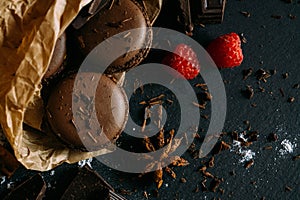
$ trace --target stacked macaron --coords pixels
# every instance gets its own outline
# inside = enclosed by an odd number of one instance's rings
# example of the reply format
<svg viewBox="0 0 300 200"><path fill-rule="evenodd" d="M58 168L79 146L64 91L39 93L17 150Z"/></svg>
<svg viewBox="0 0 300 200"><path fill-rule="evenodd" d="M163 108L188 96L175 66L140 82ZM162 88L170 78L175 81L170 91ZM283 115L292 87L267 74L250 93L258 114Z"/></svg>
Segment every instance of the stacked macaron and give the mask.
<svg viewBox="0 0 300 200"><path fill-rule="evenodd" d="M52 89L47 100L46 111L47 121L52 131L67 144L73 147L90 151L100 149L109 142L115 142L125 127L129 112L128 99L122 87L107 76L96 72L79 72L75 73L65 72L61 73L61 67L65 57L66 48L68 58L68 45L65 49L66 36L62 35L58 41L54 51L52 60L44 79L55 76L59 78L50 86ZM143 28L140 31L131 36L137 39L126 41L126 45L143 46L150 47L139 50L129 51L125 55L118 58L106 68L105 74L112 74L127 71L136 66L146 57L150 49L152 38L152 32L147 29L150 25L149 19L141 5L133 0L121 0L117 1L112 1L98 12L80 28L69 31L75 39L79 54L85 57L99 44L109 37L127 30L138 28ZM103 67L100 62L98 67Z"/></svg>

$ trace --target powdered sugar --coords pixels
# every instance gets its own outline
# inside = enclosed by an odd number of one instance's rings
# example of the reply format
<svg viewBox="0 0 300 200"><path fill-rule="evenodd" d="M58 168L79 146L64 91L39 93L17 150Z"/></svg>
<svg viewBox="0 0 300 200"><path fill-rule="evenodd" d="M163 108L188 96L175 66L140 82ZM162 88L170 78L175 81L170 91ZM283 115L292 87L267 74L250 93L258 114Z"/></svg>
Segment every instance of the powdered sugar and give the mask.
<svg viewBox="0 0 300 200"><path fill-rule="evenodd" d="M86 165L87 165L91 168L92 168L91 163L93 159L94 158L90 158L88 159L79 161L78 164L78 166L82 168L83 167Z"/></svg>
<svg viewBox="0 0 300 200"><path fill-rule="evenodd" d="M255 157L255 152L254 152L250 149L245 148L247 147L242 147L241 144L241 142L236 140L233 140L233 143L231 151L233 151L237 154L241 156L240 160L239 158L239 163L243 163L249 161ZM243 140L248 141L243 137L240 138L245 139Z"/></svg>
<svg viewBox="0 0 300 200"><path fill-rule="evenodd" d="M294 144L287 139L284 139L281 143L282 147L279 151L280 155L284 155L286 154L293 153L294 149L294 148L298 145Z"/></svg>

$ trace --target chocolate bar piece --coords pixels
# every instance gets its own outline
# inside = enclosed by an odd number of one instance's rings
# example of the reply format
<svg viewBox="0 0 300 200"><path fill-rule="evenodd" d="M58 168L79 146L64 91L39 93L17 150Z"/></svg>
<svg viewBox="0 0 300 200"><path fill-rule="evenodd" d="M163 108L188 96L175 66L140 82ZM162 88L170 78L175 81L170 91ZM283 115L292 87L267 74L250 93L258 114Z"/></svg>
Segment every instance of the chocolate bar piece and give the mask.
<svg viewBox="0 0 300 200"><path fill-rule="evenodd" d="M10 192L8 195L4 197L4 200L17 200L24 199L37 200L41 200L44 196L46 189L46 185L43 179L40 174L36 174L24 182L22 183Z"/></svg>
<svg viewBox="0 0 300 200"><path fill-rule="evenodd" d="M123 197L122 197L114 192L114 190L99 174L87 167L81 168L71 183L66 190L61 198L61 200L80 200L84 199L89 200L95 199L102 200L127 200Z"/></svg>
<svg viewBox="0 0 300 200"><path fill-rule="evenodd" d="M178 18L180 25L181 23L186 34L191 36L192 34L193 28L194 28L191 17L192 17L191 15L190 0L180 0L178 1L179 5L179 14Z"/></svg>
<svg viewBox="0 0 300 200"><path fill-rule="evenodd" d="M19 166L20 164L13 155L2 146L0 144L0 171L5 175L9 177L12 175Z"/></svg>
<svg viewBox="0 0 300 200"><path fill-rule="evenodd" d="M80 28L95 15L103 8L107 5L110 0L93 0L90 4L88 8L88 10L83 9L83 10L76 18L72 23L72 25L75 29L79 29Z"/></svg>
<svg viewBox="0 0 300 200"><path fill-rule="evenodd" d="M220 23L223 21L225 8L226 0L190 0L192 11L192 17L196 23L206 24L211 23Z"/></svg>

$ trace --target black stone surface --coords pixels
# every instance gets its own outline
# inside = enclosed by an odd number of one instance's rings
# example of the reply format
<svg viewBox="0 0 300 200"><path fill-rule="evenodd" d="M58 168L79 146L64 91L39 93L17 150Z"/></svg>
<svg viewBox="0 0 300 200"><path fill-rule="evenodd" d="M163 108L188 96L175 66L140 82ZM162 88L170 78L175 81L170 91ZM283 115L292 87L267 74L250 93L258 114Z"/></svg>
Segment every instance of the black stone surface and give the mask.
<svg viewBox="0 0 300 200"><path fill-rule="evenodd" d="M184 156L191 164L185 167L174 167L177 177L175 180L164 174L164 183L158 191L159 197L156 198L156 186L149 175L139 178L139 174L130 174L116 171L105 166L96 160L92 161L92 167L112 185L117 192L127 191L128 195L122 194L129 200L145 199L143 194L146 190L149 199L190 199L212 199L216 198L237 200L242 199L248 200L257 199L300 199L300 160L293 161L292 157L300 154L300 89L296 89L292 86L300 82L300 1L294 0L290 3L279 0L254 0L248 1L228 0L226 5L224 21L220 24L206 25L205 27L195 26L193 38L205 47L214 37L231 32L243 33L248 42L243 45L244 61L240 67L220 70L223 79L230 83L225 84L227 97L227 113L226 122L223 130L227 132L236 130L240 132L246 129L245 120L249 120L253 130L257 130L259 134L258 141L254 142L249 148L256 153L253 166L248 169L244 169L244 164L239 163L240 156L230 151L224 151L215 156L215 167L208 169L214 175L225 180L218 186L226 191L223 195L219 192L202 192L201 187L202 175L198 170L203 159L193 159L187 152ZM51 171L42 173L48 187L45 199L58 199L70 181L68 177L77 168L77 164L64 164L54 169L54 175L50 175ZM263 93L259 91L257 78L253 75L244 81L242 71L251 67L256 71L261 68L269 70L276 69L277 73L268 79L266 83L260 83L267 90ZM7 189L7 183L12 182L16 185L37 172L21 169L11 178L0 185L0 199L12 189ZM295 145L293 153L281 155L279 151L282 147L280 143L286 138ZM248 85L252 85L255 91L254 97L250 100L244 97L241 91ZM273 132L278 135L278 140L274 142L268 141L268 135ZM161 20L157 22L164 25L175 27L170 18L170 23ZM209 121L203 120L201 122L204 129L208 126ZM164 9L163 18L173 10ZM240 11L250 12L250 17L243 16ZM288 103L288 98L294 96L296 100L292 103ZM281 74L289 72L288 78L284 79ZM264 150L264 146L272 146L272 150ZM186 183L181 183L180 178L186 178ZM280 95L280 87L284 92L285 96ZM271 15L282 16L279 20ZM195 146L199 147L201 143L197 141ZM290 15L295 15L296 19L291 19ZM200 191L194 192L198 185ZM254 102L258 107L251 107ZM209 109L202 112L209 114ZM291 191L287 190L286 186L291 187ZM230 175L233 170L235 175ZM191 82L196 83L198 79Z"/></svg>

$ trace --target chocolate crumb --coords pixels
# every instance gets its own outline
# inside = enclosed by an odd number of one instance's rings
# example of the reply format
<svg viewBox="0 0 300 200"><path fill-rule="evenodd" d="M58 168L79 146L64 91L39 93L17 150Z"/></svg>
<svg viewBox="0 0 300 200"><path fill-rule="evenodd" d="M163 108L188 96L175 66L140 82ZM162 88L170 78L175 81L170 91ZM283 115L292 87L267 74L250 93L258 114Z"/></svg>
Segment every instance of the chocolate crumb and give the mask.
<svg viewBox="0 0 300 200"><path fill-rule="evenodd" d="M255 185L256 185L256 181L250 181L250 184Z"/></svg>
<svg viewBox="0 0 300 200"><path fill-rule="evenodd" d="M271 15L272 18L277 19L281 19L283 17L280 15Z"/></svg>
<svg viewBox="0 0 300 200"><path fill-rule="evenodd" d="M252 103L251 106L251 107L255 107L253 108L257 107L257 104L256 103Z"/></svg>
<svg viewBox="0 0 300 200"><path fill-rule="evenodd" d="M287 71L286 73L282 74L283 79L287 79L289 77L289 73Z"/></svg>
<svg viewBox="0 0 300 200"><path fill-rule="evenodd" d="M233 170L228 173L232 176L235 176L236 174L235 170Z"/></svg>
<svg viewBox="0 0 300 200"><path fill-rule="evenodd" d="M251 16L250 12L244 11L240 11L240 13L246 17L250 17Z"/></svg>
<svg viewBox="0 0 300 200"><path fill-rule="evenodd" d="M270 133L268 137L268 140L271 141L277 141L278 139L278 135L275 133Z"/></svg>
<svg viewBox="0 0 300 200"><path fill-rule="evenodd" d="M282 98L283 97L285 96L283 88L280 88L279 90L281 94Z"/></svg>
<svg viewBox="0 0 300 200"><path fill-rule="evenodd" d="M262 149L265 150L270 150L274 148L271 146L266 146Z"/></svg>
<svg viewBox="0 0 300 200"><path fill-rule="evenodd" d="M294 84L293 87L295 89L299 89L300 88L300 84Z"/></svg>
<svg viewBox="0 0 300 200"><path fill-rule="evenodd" d="M276 69L272 69L271 71L270 69L270 74L273 75L274 75L278 72L277 71Z"/></svg>
<svg viewBox="0 0 300 200"><path fill-rule="evenodd" d="M180 180L181 183L186 183L187 182L186 178L182 177Z"/></svg>
<svg viewBox="0 0 300 200"><path fill-rule="evenodd" d="M296 16L291 14L289 14L288 17L293 20L296 19Z"/></svg>
<svg viewBox="0 0 300 200"><path fill-rule="evenodd" d="M295 97L289 97L287 101L290 103L293 103L295 101Z"/></svg>

